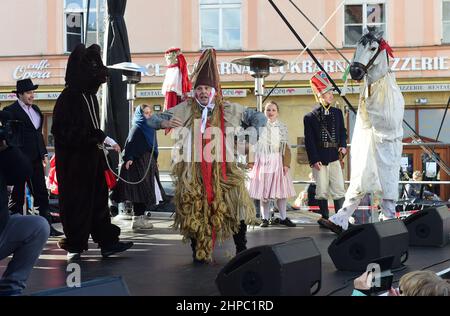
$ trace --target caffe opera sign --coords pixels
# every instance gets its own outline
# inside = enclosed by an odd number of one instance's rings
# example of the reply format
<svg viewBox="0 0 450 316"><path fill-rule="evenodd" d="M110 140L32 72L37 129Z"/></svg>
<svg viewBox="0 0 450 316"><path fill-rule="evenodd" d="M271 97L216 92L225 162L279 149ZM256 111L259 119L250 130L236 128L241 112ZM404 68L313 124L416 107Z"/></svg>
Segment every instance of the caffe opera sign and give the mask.
<svg viewBox="0 0 450 316"><path fill-rule="evenodd" d="M51 78L50 65L48 60L40 60L39 62L22 65L17 66L14 71L12 76L14 80L29 79L47 79Z"/></svg>

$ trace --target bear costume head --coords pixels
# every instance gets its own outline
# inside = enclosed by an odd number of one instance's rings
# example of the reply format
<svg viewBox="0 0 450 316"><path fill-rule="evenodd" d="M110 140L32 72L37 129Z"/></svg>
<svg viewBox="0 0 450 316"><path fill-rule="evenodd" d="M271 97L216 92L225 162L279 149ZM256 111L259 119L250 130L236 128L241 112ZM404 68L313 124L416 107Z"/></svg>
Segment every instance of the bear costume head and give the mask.
<svg viewBox="0 0 450 316"><path fill-rule="evenodd" d="M82 93L96 94L101 84L105 83L108 75L108 68L104 66L101 56L101 49L99 45L94 44L86 48L84 44L78 44L70 55L68 61L65 79L66 85L69 89L84 92Z"/></svg>

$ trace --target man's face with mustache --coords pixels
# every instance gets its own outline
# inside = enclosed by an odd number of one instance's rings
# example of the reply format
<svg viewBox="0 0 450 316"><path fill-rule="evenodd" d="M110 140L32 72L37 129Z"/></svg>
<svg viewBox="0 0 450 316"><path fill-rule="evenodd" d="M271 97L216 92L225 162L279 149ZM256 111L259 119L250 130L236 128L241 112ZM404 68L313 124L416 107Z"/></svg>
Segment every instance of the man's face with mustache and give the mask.
<svg viewBox="0 0 450 316"><path fill-rule="evenodd" d="M204 106L208 105L208 102L211 94L212 88L212 87L205 85L200 85L195 88L195 96L198 101Z"/></svg>

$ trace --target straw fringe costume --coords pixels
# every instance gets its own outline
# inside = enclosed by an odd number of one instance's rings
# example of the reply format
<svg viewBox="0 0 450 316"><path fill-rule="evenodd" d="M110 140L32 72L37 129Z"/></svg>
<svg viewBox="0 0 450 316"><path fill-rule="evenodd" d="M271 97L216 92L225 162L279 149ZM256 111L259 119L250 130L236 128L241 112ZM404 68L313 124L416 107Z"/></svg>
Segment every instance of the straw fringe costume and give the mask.
<svg viewBox="0 0 450 316"><path fill-rule="evenodd" d="M254 205L245 186L245 173L239 168L235 162L226 162L227 149L224 131L228 127L238 127L244 124L258 128L265 125L266 120L263 114L246 108L238 104L233 104L223 101L218 82L218 74L215 65L215 51L211 49L205 51L200 59L194 79L194 86L205 84L203 76L208 78L210 82L209 86L216 87L218 91L211 103L214 107L208 108L206 130L202 134L202 116L206 113L204 108L194 99L189 99L161 114L153 115L149 121L150 127L161 128L161 120L169 120L173 116L182 120L184 129L175 129L173 136L181 139L183 159L174 162L172 173L175 185L175 198L176 212L174 226L179 229L185 240L191 239L195 259L200 260L211 261L215 241L221 242L233 236L237 252L245 249L245 241L246 224L255 224L256 214ZM214 141L210 140L214 135Z"/></svg>

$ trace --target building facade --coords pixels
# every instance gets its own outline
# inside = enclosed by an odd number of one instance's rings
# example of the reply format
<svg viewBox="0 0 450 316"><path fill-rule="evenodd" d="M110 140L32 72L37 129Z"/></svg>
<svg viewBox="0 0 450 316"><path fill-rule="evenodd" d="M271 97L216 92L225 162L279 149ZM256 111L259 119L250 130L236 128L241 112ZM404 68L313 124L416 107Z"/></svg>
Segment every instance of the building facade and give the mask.
<svg viewBox="0 0 450 316"><path fill-rule="evenodd" d="M182 48L191 70L202 49L214 46L218 52L219 69L225 96L232 101L255 108L254 82L247 68L232 64L231 60L255 54L263 54L287 60L288 66L272 70L266 82L266 91L280 81L270 98L280 104L280 119L288 124L290 141L294 146L303 135L303 117L316 104L308 81L317 68L267 0L128 0L125 16L133 62L145 66L148 71L138 86L136 103L150 103L157 111L163 106L163 97L160 92L166 68L163 52L172 46ZM394 49L395 59L391 61L391 69L395 72L406 101L405 119L426 140L435 142L450 94L450 0L318 0L297 2L298 6L348 59L352 58L356 41L361 37L364 27L375 26L384 29L385 38ZM105 16L105 0L91 0L88 13L86 0L3 0L4 12L9 12L0 22L3 44L0 48L0 108L13 102L15 97L11 92L17 79L30 78L40 86L35 100L45 114L45 133L47 144L52 150L52 137L50 133L52 110L56 99L64 86L65 68L70 51L79 42L102 44ZM339 85L343 84L341 79L347 63L317 32L289 1L274 1L316 56ZM418 147L405 147L403 163L405 173L420 169L430 179L449 180L448 176L429 160ZM294 160L292 166L295 180L306 180L311 168ZM450 144L450 113L441 129L438 141ZM350 81L350 89L347 96L356 109L358 103L358 84ZM337 97L339 105L345 111L350 137L355 116L344 107L344 102ZM434 148L443 160L450 162L449 145L440 145ZM160 167L163 171L169 169L170 152L161 153ZM433 188L446 200L450 197L450 185ZM171 146L170 137L159 134L160 146ZM405 142L410 141L410 133L405 128ZM296 186L298 193L304 187Z"/></svg>

